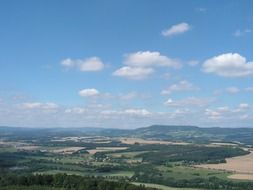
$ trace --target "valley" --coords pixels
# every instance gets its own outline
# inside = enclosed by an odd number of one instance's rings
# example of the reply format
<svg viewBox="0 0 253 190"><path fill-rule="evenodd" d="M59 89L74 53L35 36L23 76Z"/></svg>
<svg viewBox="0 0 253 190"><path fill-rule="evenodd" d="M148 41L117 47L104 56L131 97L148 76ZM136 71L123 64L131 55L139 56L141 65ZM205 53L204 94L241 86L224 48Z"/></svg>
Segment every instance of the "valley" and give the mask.
<svg viewBox="0 0 253 190"><path fill-rule="evenodd" d="M81 176L86 177L100 177L116 181L123 180L135 184L145 184L153 189L154 185L159 189L187 188L204 189L211 189L218 184L222 184L220 189L237 186L242 183L250 187L253 183L251 180L252 169L249 163L252 163L252 153L250 148L251 144L245 144L234 141L226 141L222 139L210 140L211 133L206 139L199 141L198 137L189 137L185 131L191 129L186 127L165 126L163 130L168 129L159 136L157 133L162 129L151 126L142 130L146 132L140 132L141 129L120 134L119 130L103 129L94 131L90 130L50 129L46 130L36 129L25 129L13 130L13 128L0 128L1 133L0 148L0 166L2 171L19 174L49 175L64 174ZM175 133L179 134L177 140L164 137ZM144 134L149 133L149 138Z"/></svg>

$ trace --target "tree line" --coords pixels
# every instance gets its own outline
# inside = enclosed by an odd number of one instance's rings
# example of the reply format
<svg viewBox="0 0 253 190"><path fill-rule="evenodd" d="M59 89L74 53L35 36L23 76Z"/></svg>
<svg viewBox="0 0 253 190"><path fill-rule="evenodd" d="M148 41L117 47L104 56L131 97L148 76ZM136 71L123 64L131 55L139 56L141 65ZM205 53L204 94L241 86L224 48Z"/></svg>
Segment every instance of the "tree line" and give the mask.
<svg viewBox="0 0 253 190"><path fill-rule="evenodd" d="M128 183L124 181L110 181L100 177L84 177L80 176L63 174L47 175L17 175L8 173L10 174L0 175L0 190L20 190L27 189L31 190L35 189L48 190L64 189L65 190L156 190L153 188L148 188L142 185L138 186Z"/></svg>

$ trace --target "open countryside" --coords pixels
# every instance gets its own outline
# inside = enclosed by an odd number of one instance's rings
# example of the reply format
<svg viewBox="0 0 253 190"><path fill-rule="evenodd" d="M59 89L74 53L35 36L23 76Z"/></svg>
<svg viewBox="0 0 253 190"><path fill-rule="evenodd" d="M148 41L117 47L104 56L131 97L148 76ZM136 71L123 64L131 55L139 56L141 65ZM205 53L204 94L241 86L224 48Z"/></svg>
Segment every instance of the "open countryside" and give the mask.
<svg viewBox="0 0 253 190"><path fill-rule="evenodd" d="M0 0L0 190L253 190L253 0L35 0Z"/></svg>

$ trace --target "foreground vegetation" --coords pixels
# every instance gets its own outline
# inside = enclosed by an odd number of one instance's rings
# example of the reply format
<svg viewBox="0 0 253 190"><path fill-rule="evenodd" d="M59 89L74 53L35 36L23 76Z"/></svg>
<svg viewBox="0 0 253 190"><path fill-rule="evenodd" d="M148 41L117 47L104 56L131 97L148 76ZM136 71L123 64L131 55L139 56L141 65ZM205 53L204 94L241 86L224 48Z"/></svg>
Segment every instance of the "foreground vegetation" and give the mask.
<svg viewBox="0 0 253 190"><path fill-rule="evenodd" d="M62 174L50 175L24 175L18 176L16 175L6 174L0 176L0 183L1 189L16 190L21 189L25 189L34 190L32 189L41 190L56 190L60 189L73 190L151 190L154 188L147 188L142 185L137 186L135 185L124 182L107 181L101 178L82 177L80 176Z"/></svg>

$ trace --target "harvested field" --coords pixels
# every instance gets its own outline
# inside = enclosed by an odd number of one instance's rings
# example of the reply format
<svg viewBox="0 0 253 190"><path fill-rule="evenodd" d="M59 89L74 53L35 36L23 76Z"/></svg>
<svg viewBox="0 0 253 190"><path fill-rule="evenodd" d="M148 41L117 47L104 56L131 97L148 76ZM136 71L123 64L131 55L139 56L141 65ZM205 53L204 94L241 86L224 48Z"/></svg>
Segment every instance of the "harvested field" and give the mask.
<svg viewBox="0 0 253 190"><path fill-rule="evenodd" d="M17 147L17 150L30 151L38 150L41 148L39 146L35 146L31 145L29 146L21 146Z"/></svg>
<svg viewBox="0 0 253 190"><path fill-rule="evenodd" d="M238 144L234 143L219 143L215 142L217 143L211 143L211 145L218 146L240 146Z"/></svg>
<svg viewBox="0 0 253 190"><path fill-rule="evenodd" d="M51 152L61 154L72 154L80 150L85 149L85 147L66 147L68 148L57 149L51 150Z"/></svg>
<svg viewBox="0 0 253 190"><path fill-rule="evenodd" d="M111 142L110 138L106 137L98 136L89 137L91 136L85 136L81 137L65 137L61 138L53 137L55 138L50 141L55 142L62 142L71 141L76 142L93 143L109 143Z"/></svg>
<svg viewBox="0 0 253 190"><path fill-rule="evenodd" d="M251 153L247 155L230 158L226 159L227 163L215 164L208 164L198 165L195 167L210 169L226 171L234 172L236 174L234 174L228 177L230 178L237 179L246 179L253 180L253 151L251 151Z"/></svg>
<svg viewBox="0 0 253 190"><path fill-rule="evenodd" d="M197 165L197 167L205 168L210 169L223 170L240 173L249 174L253 174L253 151L249 154L244 156L240 156L226 159L227 163L215 164L209 164Z"/></svg>
<svg viewBox="0 0 253 190"><path fill-rule="evenodd" d="M94 154L98 152L108 152L120 150L125 150L129 147L97 147L96 149L86 150L90 153L88 154Z"/></svg>

